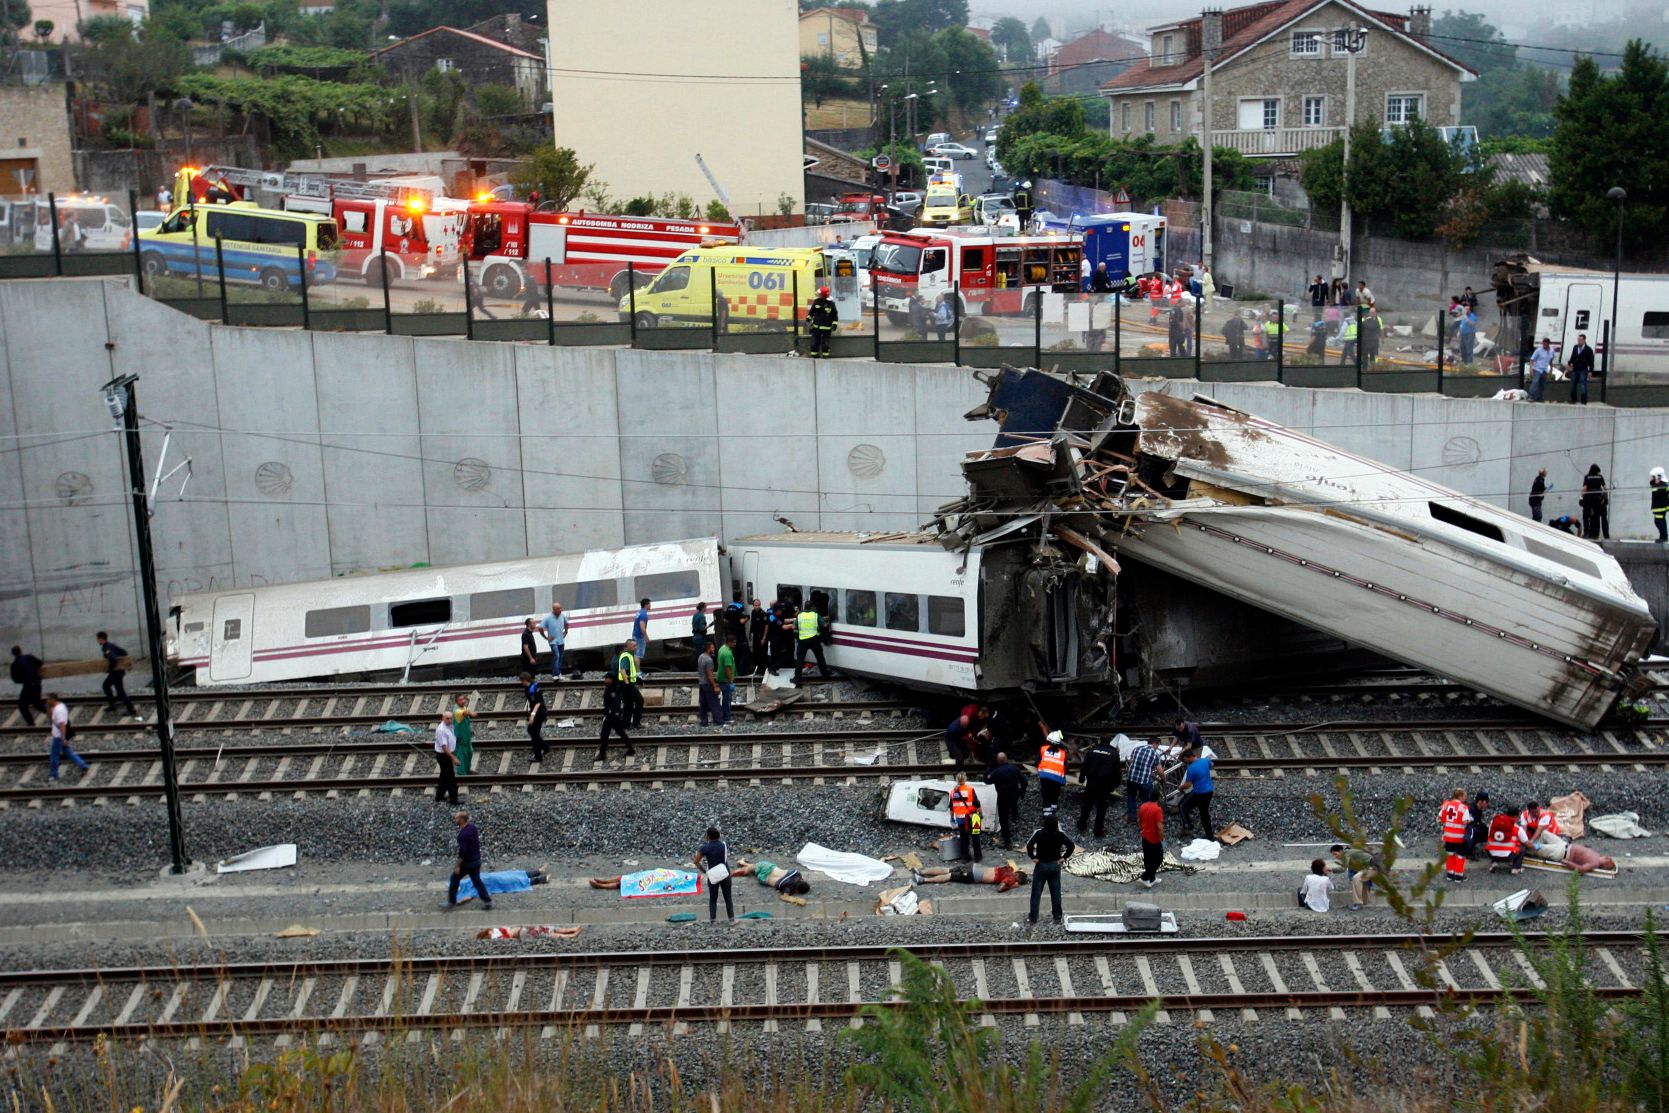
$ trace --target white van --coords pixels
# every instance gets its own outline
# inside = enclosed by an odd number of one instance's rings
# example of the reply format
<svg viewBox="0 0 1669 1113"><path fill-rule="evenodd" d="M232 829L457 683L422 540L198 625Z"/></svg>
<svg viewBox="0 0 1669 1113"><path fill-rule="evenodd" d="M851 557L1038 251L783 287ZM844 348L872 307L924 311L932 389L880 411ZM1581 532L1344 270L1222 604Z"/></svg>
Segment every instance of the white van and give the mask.
<svg viewBox="0 0 1669 1113"><path fill-rule="evenodd" d="M925 156L922 160L926 172L930 179L935 173L955 173L954 161L947 157L931 156Z"/></svg>
<svg viewBox="0 0 1669 1113"><path fill-rule="evenodd" d="M80 195L56 198L57 218L60 226L79 229L76 242L71 243L67 235L61 234L60 250L67 253L77 251L120 251L132 248L132 224L127 211L103 197ZM52 206L46 198L36 198L34 247L37 252L53 251Z"/></svg>

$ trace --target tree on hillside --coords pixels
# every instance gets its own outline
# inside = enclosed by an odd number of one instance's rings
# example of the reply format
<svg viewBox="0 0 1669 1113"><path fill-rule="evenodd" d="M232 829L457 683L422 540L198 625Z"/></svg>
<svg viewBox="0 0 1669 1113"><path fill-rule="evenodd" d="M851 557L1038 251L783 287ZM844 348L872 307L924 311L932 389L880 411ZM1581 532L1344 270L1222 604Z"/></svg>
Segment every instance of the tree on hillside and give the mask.
<svg viewBox="0 0 1669 1113"><path fill-rule="evenodd" d="M19 34L23 28L29 26L32 21L32 12L26 0L9 0L5 5L0 5L0 43L13 43L21 41Z"/></svg>
<svg viewBox="0 0 1669 1113"><path fill-rule="evenodd" d="M1526 137L1544 138L1552 135L1555 124L1553 110L1562 92L1562 78L1559 72L1535 66L1522 65L1512 70L1497 70L1463 86L1461 123L1476 127L1483 138Z"/></svg>
<svg viewBox="0 0 1669 1113"><path fill-rule="evenodd" d="M1481 14L1466 12L1445 11L1442 15L1432 21L1432 36L1434 44L1446 54L1473 69L1481 76L1499 70L1512 70L1518 67L1517 49L1506 42L1502 33Z"/></svg>
<svg viewBox="0 0 1669 1113"><path fill-rule="evenodd" d="M1030 61L1032 56L1031 40L1025 25L1020 19L1010 16L996 21L991 30L991 42L995 47L1004 52L1004 60L1011 63Z"/></svg>
<svg viewBox="0 0 1669 1113"><path fill-rule="evenodd" d="M1621 67L1614 74L1602 74L1592 58L1579 58L1571 71L1569 86L1554 108L1556 123L1550 156L1549 206L1555 216L1574 221L1607 243L1616 218L1615 205L1604 196L1612 186L1621 186L1629 192L1624 215L1629 242L1659 247L1669 241L1669 130L1662 125L1669 116L1669 64L1638 38L1627 43Z"/></svg>
<svg viewBox="0 0 1669 1113"><path fill-rule="evenodd" d="M1037 82L1028 82L1021 88L1016 109L1008 116L999 133L997 149L999 163L1012 170L1015 166L1013 159L1015 144L1025 137L1035 134L1075 137L1086 131L1083 104L1076 97L1045 97Z"/></svg>
<svg viewBox="0 0 1669 1113"><path fill-rule="evenodd" d="M878 0L870 18L877 31L880 46L891 46L904 36L916 32L932 33L951 27L964 27L968 19L968 0Z"/></svg>
<svg viewBox="0 0 1669 1113"><path fill-rule="evenodd" d="M940 32L934 37L944 54L948 71L940 83L942 88L948 80L951 103L966 113L982 112L997 96L1000 90L997 56L991 44L960 27L951 27Z"/></svg>
<svg viewBox="0 0 1669 1113"><path fill-rule="evenodd" d="M583 193L594 169L594 164L580 164L576 152L569 148L545 146L536 151L531 158L511 176L511 182L521 196L528 196L534 192L538 193L541 204L549 202L559 209L564 209Z"/></svg>
<svg viewBox="0 0 1669 1113"><path fill-rule="evenodd" d="M1032 24L1030 30L1030 39L1033 44L1038 43L1047 38L1053 37L1050 25L1044 17L1040 16Z"/></svg>

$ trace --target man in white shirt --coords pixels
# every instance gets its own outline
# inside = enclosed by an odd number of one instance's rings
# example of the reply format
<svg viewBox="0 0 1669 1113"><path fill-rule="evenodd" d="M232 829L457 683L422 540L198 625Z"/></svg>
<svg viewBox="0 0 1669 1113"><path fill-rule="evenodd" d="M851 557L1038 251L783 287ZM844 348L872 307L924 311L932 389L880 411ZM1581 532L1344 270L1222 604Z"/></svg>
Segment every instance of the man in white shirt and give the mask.
<svg viewBox="0 0 1669 1113"><path fill-rule="evenodd" d="M55 784L58 780L58 770L61 759L67 757L85 773L90 765L68 744L71 733L68 709L57 693L49 693L47 697L51 726L51 746L49 764L49 778Z"/></svg>
<svg viewBox="0 0 1669 1113"><path fill-rule="evenodd" d="M1547 378L1554 361L1554 355L1549 338L1544 337L1533 351L1529 360L1530 380L1527 390L1529 400L1535 402L1543 401Z"/></svg>
<svg viewBox="0 0 1669 1113"><path fill-rule="evenodd" d="M549 667L554 681L562 681L563 653L568 625L568 620L560 603L553 602L550 614L546 615L540 623L540 629L549 646L550 652Z"/></svg>

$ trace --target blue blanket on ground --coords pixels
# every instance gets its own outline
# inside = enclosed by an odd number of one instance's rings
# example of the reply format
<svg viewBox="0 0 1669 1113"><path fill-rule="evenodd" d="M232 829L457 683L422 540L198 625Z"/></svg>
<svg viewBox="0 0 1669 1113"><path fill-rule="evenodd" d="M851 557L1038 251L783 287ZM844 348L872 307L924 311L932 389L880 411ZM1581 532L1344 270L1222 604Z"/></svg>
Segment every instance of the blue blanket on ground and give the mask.
<svg viewBox="0 0 1669 1113"><path fill-rule="evenodd" d="M523 870L507 870L483 873L481 879L490 895L525 891L532 888L528 873ZM466 876L459 884L457 899L460 903L477 898L474 883Z"/></svg>

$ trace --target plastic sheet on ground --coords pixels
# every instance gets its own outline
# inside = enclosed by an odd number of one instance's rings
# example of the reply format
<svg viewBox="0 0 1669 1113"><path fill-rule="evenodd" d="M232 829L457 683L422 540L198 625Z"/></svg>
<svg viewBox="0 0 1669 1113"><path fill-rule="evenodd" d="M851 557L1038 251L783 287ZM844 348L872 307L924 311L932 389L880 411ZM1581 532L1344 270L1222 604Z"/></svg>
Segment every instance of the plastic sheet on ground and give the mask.
<svg viewBox="0 0 1669 1113"><path fill-rule="evenodd" d="M373 728L372 733L383 733L396 734L417 733L414 727L395 720L389 720L380 726Z"/></svg>
<svg viewBox="0 0 1669 1113"><path fill-rule="evenodd" d="M893 874L893 866L874 858L856 853L832 850L815 843L807 843L796 857L802 868L822 873L837 881L862 886L888 878Z"/></svg>
<svg viewBox="0 0 1669 1113"><path fill-rule="evenodd" d="M1514 893L1492 905L1493 909L1504 919L1510 922L1521 922L1539 917L1548 911L1548 903L1544 895L1537 890L1524 889Z"/></svg>
<svg viewBox="0 0 1669 1113"><path fill-rule="evenodd" d="M1221 855L1222 847L1215 839L1197 838L1181 849L1180 858L1189 861L1214 861Z"/></svg>
<svg viewBox="0 0 1669 1113"><path fill-rule="evenodd" d="M483 940L511 940L554 937L559 938L574 938L581 933L582 928L578 926L536 925L514 925L481 929L476 938Z"/></svg>
<svg viewBox="0 0 1669 1113"><path fill-rule="evenodd" d="M297 863L297 844L279 844L260 848L233 856L218 863L216 872L221 874L292 867Z"/></svg>
<svg viewBox="0 0 1669 1113"><path fill-rule="evenodd" d="M1598 832L1613 838L1626 839L1649 837L1650 832L1639 825L1639 814L1631 812L1624 812L1601 816L1597 816L1587 821L1588 825Z"/></svg>
<svg viewBox="0 0 1669 1113"><path fill-rule="evenodd" d="M1560 832L1569 839L1581 838L1585 832L1585 815L1592 802L1582 792L1576 791L1564 796L1553 797L1549 802L1549 807L1557 821Z"/></svg>

